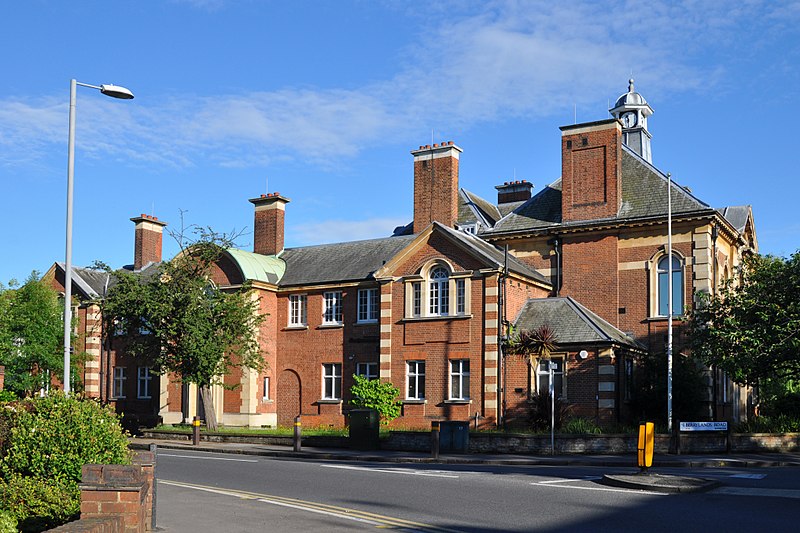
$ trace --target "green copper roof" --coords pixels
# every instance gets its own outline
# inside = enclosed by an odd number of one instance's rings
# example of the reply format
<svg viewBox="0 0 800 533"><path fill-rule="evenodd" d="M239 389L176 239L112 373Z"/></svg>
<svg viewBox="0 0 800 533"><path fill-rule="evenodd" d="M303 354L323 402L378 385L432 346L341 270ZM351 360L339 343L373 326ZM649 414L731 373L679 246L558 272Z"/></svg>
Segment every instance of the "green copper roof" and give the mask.
<svg viewBox="0 0 800 533"><path fill-rule="evenodd" d="M228 248L227 252L240 269L245 279L252 281L258 281L276 284L280 281L285 272L286 266L283 260L275 256L268 256L231 248Z"/></svg>

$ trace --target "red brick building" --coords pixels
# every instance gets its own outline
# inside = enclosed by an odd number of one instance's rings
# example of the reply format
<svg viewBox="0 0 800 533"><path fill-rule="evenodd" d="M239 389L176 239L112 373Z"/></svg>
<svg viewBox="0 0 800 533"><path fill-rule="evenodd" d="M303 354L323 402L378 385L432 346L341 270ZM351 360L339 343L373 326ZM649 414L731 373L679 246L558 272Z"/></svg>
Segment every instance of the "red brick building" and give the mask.
<svg viewBox="0 0 800 533"><path fill-rule="evenodd" d="M758 250L750 206L713 209L653 167L647 121L653 110L631 85L610 111L614 118L561 128L562 177L532 195L533 185L521 180L499 185L496 204L458 187L460 148L451 142L414 149L414 221L383 239L284 249L284 232L289 199L277 193L254 198L254 251L228 250L218 263L213 280L221 287L236 287L249 280L266 316L259 335L268 364L264 372L237 371L223 379L235 389L213 388L218 419L226 425L287 425L300 413L306 425L344 425L353 373L391 381L402 391L403 411L395 426L428 427L431 420L475 418L486 426L517 417L530 393L546 390L550 381L576 414L608 422L625 418L635 355L663 353L668 303L671 296L676 324L676 353L680 353L682 318L699 291L714 292L720 281L734 274L744 255ZM153 375L100 342L114 336L97 331L99 303L108 280L94 271L74 269L85 351L95 359L87 363L83 378L87 393L117 402L120 410L159 417L166 423L184 422L198 411L196 388ZM552 326L559 339L552 378L544 362L504 356L501 341L508 325L530 330L544 324ZM724 375L708 371L707 417L734 420L746 415L747 391L734 388ZM135 270L147 276L159 263L162 221L144 216L136 218ZM667 255L667 198L672 205L672 258ZM56 285L64 278L60 264L50 274ZM674 290L669 296L666 281L671 263Z"/></svg>

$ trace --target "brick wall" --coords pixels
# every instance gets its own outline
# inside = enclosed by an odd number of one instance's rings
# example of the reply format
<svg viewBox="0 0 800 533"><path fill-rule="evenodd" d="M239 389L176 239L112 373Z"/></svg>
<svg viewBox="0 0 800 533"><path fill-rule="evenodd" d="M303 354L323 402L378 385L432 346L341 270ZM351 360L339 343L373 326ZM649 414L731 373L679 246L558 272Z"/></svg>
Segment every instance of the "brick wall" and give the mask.
<svg viewBox="0 0 800 533"><path fill-rule="evenodd" d="M562 218L563 222L609 218L616 216L619 209L621 196L621 154L622 146L621 127L615 119L610 120L562 128Z"/></svg>

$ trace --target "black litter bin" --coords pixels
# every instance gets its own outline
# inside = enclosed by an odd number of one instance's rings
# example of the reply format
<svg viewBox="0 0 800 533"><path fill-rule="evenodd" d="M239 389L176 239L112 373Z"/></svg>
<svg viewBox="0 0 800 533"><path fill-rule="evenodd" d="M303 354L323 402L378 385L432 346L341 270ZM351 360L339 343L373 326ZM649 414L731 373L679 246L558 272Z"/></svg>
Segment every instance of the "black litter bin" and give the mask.
<svg viewBox="0 0 800 533"><path fill-rule="evenodd" d="M469 421L441 421L440 426L439 442L440 444L440 452L445 453L468 453L469 445Z"/></svg>
<svg viewBox="0 0 800 533"><path fill-rule="evenodd" d="M349 439L351 448L359 450L375 450L379 448L379 436L380 418L377 410L366 408L364 409L354 409L349 412Z"/></svg>

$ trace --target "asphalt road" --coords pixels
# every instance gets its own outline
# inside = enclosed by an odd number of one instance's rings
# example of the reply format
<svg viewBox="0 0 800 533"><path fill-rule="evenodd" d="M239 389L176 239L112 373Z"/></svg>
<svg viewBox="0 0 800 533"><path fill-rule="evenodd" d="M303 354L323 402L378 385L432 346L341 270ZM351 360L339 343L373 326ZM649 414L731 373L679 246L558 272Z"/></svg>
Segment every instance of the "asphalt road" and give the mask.
<svg viewBox="0 0 800 533"><path fill-rule="evenodd" d="M800 469L795 467L742 469L722 468L659 470L662 474L686 475L717 479L723 486L705 494L666 494L606 487L597 483L602 474L636 472L625 468L469 465L405 465L340 461L312 461L167 450L158 450L158 526L170 532L235 532L366 531L378 528L405 531L515 532L532 531L703 531L707 533L719 531L797 531L800 523Z"/></svg>

